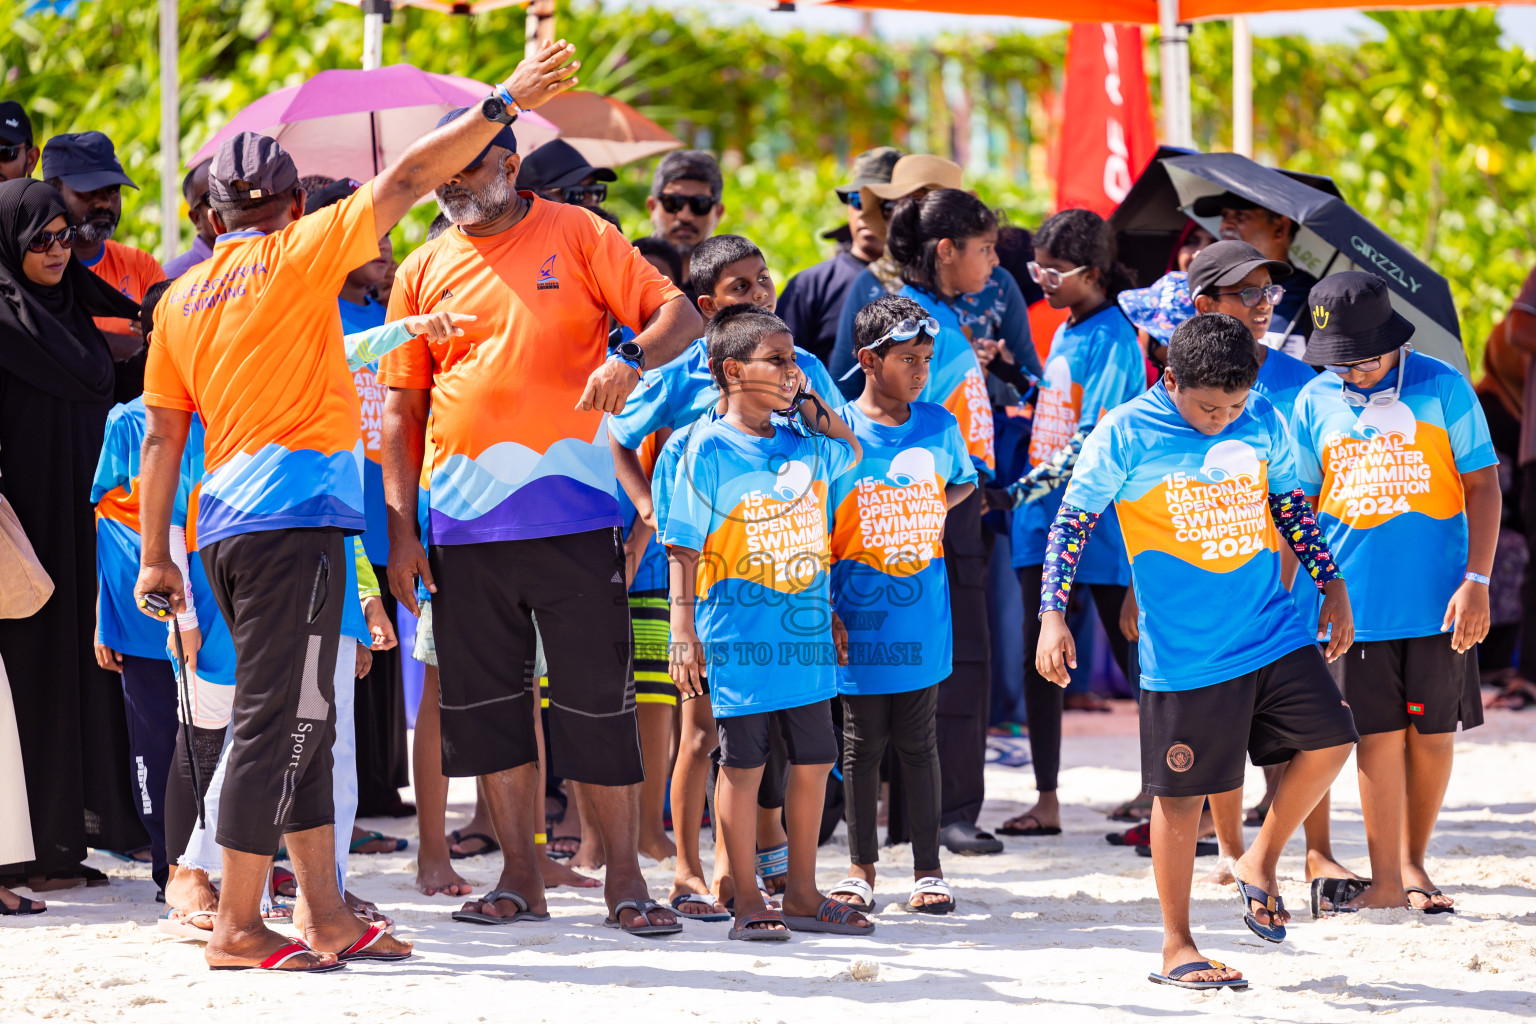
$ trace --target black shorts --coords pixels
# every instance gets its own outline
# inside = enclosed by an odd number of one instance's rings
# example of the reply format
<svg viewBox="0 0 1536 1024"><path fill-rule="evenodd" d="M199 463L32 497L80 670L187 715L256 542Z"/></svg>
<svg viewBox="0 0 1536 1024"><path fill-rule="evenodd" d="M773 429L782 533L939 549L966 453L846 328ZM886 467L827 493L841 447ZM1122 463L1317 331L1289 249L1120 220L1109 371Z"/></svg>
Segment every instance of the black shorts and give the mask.
<svg viewBox="0 0 1536 1024"><path fill-rule="evenodd" d="M1261 766L1286 762L1298 752L1357 742L1358 738L1351 712L1330 676L1326 662L1317 648L1309 644L1266 666L1226 682L1184 691L1143 691L1139 710L1143 790L1149 794L1169 797L1200 796L1231 791L1243 785L1246 757Z"/></svg>
<svg viewBox="0 0 1536 1024"><path fill-rule="evenodd" d="M536 611L549 677L548 749L552 774L574 781L609 786L632 785L643 780L634 690L630 669L630 622L621 537L617 527L544 538L462 545L433 545L429 556L438 591L433 596L434 640L439 664L443 771L451 777L479 776L507 770L537 760L533 702L538 687L526 671L535 654L532 613Z"/></svg>
<svg viewBox="0 0 1536 1024"><path fill-rule="evenodd" d="M769 760L772 733L777 731L782 738L789 765L831 765L837 761L839 752L831 718L830 701L824 700L805 706L775 711L720 718L716 719L719 740L718 763L725 768L752 769L764 766Z"/></svg>
<svg viewBox="0 0 1536 1024"><path fill-rule="evenodd" d="M1358 641L1329 668L1354 713L1357 728L1363 735L1403 730L1411 725L1421 734L1454 733L1459 722L1470 728L1482 724L1481 703L1476 684L1478 672L1474 650L1458 654L1451 646L1451 632L1422 637L1364 642ZM1469 678L1473 699L1467 702Z"/></svg>

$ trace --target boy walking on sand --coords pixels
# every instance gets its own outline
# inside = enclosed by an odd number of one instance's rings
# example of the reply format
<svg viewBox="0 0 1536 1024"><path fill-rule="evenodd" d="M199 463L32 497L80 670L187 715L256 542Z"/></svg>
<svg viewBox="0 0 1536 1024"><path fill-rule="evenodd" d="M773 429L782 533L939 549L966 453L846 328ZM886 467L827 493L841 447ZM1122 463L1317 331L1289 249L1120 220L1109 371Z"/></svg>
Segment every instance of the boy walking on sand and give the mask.
<svg viewBox="0 0 1536 1024"><path fill-rule="evenodd" d="M1154 796L1151 836L1153 866L1164 923L1163 964L1150 981L1188 988L1247 987L1240 972L1201 955L1189 927L1189 909L1196 831L1204 796L1241 788L1246 754L1258 765L1291 760L1267 819L1249 850L1233 865L1246 926L1266 941L1282 942L1289 917L1279 896L1276 863L1287 840L1330 785L1358 736L1314 640L1281 584L1279 550L1282 536L1325 597L1315 633L1332 660L1347 651L1353 634L1347 590L1298 486L1288 430L1265 398L1249 394L1258 372L1250 330L1229 315L1212 313L1187 320L1172 334L1164 379L1143 395L1109 412L1087 439L1049 535L1043 579L1038 669L1045 678L1065 687L1077 655L1064 615L1074 572L1100 514L1114 502L1129 555L1140 609L1142 790Z"/></svg>
<svg viewBox="0 0 1536 1024"><path fill-rule="evenodd" d="M663 538L671 559L671 673L685 701L702 695L706 678L719 738L720 783L717 804L721 840L733 867L755 862L757 797L773 729L783 737L790 765L785 807L789 845L784 911L769 910L755 885L737 884L731 938L758 941L787 940L788 929L866 935L874 926L852 907L822 896L815 883L815 857L828 773L838 753L828 704L836 689L828 583L827 498L830 482L858 461L860 448L847 424L826 411L797 370L793 343L783 320L748 305L717 312L706 332L710 367L727 406L721 418L694 428L679 464Z"/></svg>

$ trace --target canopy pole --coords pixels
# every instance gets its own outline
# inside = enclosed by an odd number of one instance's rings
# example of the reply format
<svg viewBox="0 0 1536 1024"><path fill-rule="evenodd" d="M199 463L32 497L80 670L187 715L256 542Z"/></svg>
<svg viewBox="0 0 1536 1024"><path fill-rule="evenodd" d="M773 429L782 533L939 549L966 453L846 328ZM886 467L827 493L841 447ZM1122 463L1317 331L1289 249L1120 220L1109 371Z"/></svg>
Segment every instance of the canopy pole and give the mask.
<svg viewBox="0 0 1536 1024"><path fill-rule="evenodd" d="M364 16L364 30L362 64L363 70L376 70L382 66L383 26L392 20L392 0L364 0L363 6Z"/></svg>
<svg viewBox="0 0 1536 1024"><path fill-rule="evenodd" d="M1160 65L1161 95L1164 119L1164 144L1193 148L1188 40L1189 25L1178 21L1179 6L1177 0L1158 0L1160 36Z"/></svg>
<svg viewBox="0 0 1536 1024"><path fill-rule="evenodd" d="M1232 21L1233 101L1233 151L1251 159L1253 155L1253 85L1252 66L1253 60L1252 37L1247 15L1235 15Z"/></svg>
<svg viewBox="0 0 1536 1024"><path fill-rule="evenodd" d="M533 57L541 46L555 39L556 0L532 0L528 4L525 25L525 57Z"/></svg>
<svg viewBox="0 0 1536 1024"><path fill-rule="evenodd" d="M161 112L160 140L161 184L160 208L161 216L161 263L168 262L177 255L181 245L180 188L179 64L178 0L159 0L159 41Z"/></svg>

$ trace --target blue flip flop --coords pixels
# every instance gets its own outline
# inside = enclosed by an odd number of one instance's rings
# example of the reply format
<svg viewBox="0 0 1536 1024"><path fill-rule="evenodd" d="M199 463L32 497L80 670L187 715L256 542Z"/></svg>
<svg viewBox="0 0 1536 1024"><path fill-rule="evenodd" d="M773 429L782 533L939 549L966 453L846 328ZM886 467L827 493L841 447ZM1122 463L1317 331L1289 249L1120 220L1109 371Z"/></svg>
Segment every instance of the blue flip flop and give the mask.
<svg viewBox="0 0 1536 1024"><path fill-rule="evenodd" d="M1187 963L1173 969L1166 976L1151 972L1147 978L1154 983L1189 989L1229 988L1235 991L1247 990L1249 982L1245 979L1237 979L1221 981L1182 981L1183 976L1201 971L1217 969L1225 969L1226 965L1214 960L1202 960Z"/></svg>
<svg viewBox="0 0 1536 1024"><path fill-rule="evenodd" d="M1276 914L1284 910L1283 899L1271 896L1262 889L1244 882L1240 879L1236 879L1240 901L1244 909L1244 922L1253 933L1259 937L1273 943L1283 942L1286 936L1285 926L1273 923L1266 925L1259 922L1249 908L1250 901L1255 900L1264 903L1272 923Z"/></svg>

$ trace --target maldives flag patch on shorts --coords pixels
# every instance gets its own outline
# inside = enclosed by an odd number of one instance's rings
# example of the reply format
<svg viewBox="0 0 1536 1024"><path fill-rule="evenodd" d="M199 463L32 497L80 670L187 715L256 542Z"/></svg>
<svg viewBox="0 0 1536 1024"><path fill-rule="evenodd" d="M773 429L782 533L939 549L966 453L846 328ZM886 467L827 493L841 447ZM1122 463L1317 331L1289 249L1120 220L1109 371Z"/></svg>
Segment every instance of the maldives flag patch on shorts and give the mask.
<svg viewBox="0 0 1536 1024"><path fill-rule="evenodd" d="M1425 713L1423 703L1418 703L1410 702L1406 705L1408 714L1421 716Z"/></svg>

